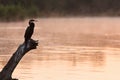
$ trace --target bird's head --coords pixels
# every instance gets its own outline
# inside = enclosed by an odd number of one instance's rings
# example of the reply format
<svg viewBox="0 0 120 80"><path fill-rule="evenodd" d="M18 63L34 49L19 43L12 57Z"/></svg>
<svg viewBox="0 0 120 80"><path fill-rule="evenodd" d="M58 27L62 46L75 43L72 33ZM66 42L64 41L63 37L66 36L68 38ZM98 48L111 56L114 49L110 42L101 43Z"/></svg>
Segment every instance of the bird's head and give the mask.
<svg viewBox="0 0 120 80"><path fill-rule="evenodd" d="M32 22L33 23L37 20L32 19L30 20L29 21L29 26Z"/></svg>

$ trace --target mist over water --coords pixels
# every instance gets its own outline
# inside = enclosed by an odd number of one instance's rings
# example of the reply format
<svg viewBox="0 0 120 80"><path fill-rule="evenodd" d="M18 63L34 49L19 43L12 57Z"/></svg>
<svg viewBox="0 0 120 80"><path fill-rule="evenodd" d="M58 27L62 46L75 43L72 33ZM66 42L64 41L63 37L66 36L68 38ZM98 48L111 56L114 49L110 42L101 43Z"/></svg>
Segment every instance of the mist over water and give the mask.
<svg viewBox="0 0 120 80"><path fill-rule="evenodd" d="M99 17L73 18L42 18L38 19L38 22L36 22L35 33L34 33L32 38L38 40L39 40L39 45L37 49L33 50L26 54L18 65L13 74L13 77L17 78L21 80L119 80L120 78L119 76L120 72L119 68L120 66L120 48L119 50L120 44L120 30L120 18ZM22 22L18 22L0 23L0 71L7 62L11 56L16 50L18 46L24 42L24 37L23 39L25 29L28 25L28 20Z"/></svg>

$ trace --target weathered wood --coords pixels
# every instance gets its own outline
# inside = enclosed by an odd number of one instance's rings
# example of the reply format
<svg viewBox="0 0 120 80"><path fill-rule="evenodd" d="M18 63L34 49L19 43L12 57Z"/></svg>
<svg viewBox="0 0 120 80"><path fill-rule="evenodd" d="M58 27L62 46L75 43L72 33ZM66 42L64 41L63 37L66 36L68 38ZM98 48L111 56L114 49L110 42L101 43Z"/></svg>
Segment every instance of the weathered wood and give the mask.
<svg viewBox="0 0 120 80"><path fill-rule="evenodd" d="M24 55L29 51L33 49L37 49L36 48L38 45L38 41L36 40L30 39L27 43L27 44L24 43L20 45L16 51L12 56L8 62L5 66L0 73L0 80L18 80L16 79L12 79L12 74L14 70Z"/></svg>

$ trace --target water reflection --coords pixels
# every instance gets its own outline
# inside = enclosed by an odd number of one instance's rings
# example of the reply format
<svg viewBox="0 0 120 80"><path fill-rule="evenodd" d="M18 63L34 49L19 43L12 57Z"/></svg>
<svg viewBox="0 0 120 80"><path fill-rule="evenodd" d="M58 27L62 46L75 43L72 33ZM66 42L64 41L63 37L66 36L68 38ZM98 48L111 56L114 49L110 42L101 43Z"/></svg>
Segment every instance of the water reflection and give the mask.
<svg viewBox="0 0 120 80"><path fill-rule="evenodd" d="M119 74L120 74L119 68L120 66L120 52L119 45L120 47L119 40L120 40L119 35L109 35L107 34L111 32L114 33L119 33L119 24L118 18L116 23L116 19L113 21L107 19L105 25L99 25L103 23L104 21L101 19L95 19L96 23L94 25L93 23L94 19L85 18L83 19L79 18L75 19L64 19L64 18L57 21L56 20L58 19L40 19L41 24L36 24L36 26L42 26L42 28L36 27L35 32L33 37L34 39L38 39L40 41L39 45L40 44L36 50L31 51L25 55L18 65L13 74L13 77L19 78L21 80L120 80ZM0 71L3 67L8 61L11 56L19 45L23 42L23 38L25 27L20 27L22 26L26 26L27 21L23 22L11 23L5 24L7 23L0 23ZM107 24L109 24L115 25L113 24L117 25L116 30L113 31L113 26ZM99 28L98 30L98 24ZM113 22L112 24L111 21ZM14 27L17 26L19 27Z"/></svg>
<svg viewBox="0 0 120 80"><path fill-rule="evenodd" d="M98 66L104 66L105 64L106 59L105 58L105 54L100 52L97 52L92 54L90 59L91 59L93 66L97 67Z"/></svg>
<svg viewBox="0 0 120 80"><path fill-rule="evenodd" d="M93 52L95 51L88 51L90 50L86 48L86 51L82 53L77 52L79 53L72 51L74 52L68 53L60 53L56 52L52 53L48 50L54 50L52 49L48 49L47 47L47 50L43 50L38 54L39 53L34 53L34 55L31 51L29 54L25 55L23 59L18 66L14 73L14 76L16 76L20 77L16 74L20 74L23 76L19 76L24 79L28 79L32 80L33 79L33 75L38 74L44 74L40 72L42 71L40 70L44 71L45 70L45 72L49 72L49 68L54 70L54 68L58 70L60 69L63 70L69 69L71 70L72 68L72 72L76 71L76 70L80 72L82 72L79 70L83 70L87 69L91 71L101 71L101 66L102 67L104 67L106 62L106 57L105 53L98 51L100 50ZM10 57L12 55L0 55L0 68L2 68L6 63ZM69 47L64 47L64 50L69 51L70 47L68 48ZM96 69L99 67L100 69ZM47 68L48 71L46 71ZM62 47L61 49L63 50ZM60 74L62 74L61 72ZM55 75L55 72L54 73Z"/></svg>
<svg viewBox="0 0 120 80"><path fill-rule="evenodd" d="M62 53L63 54L59 53L47 53L43 55L42 54L39 58L38 56L38 60L44 61L45 60L49 61L50 60L59 60L68 61L70 66L71 63L71 66L76 66L80 64L85 64L83 63L88 64L89 64L95 67L98 67L106 65L105 64L105 54L103 53L81 53L83 54L79 53L64 53L66 54Z"/></svg>
<svg viewBox="0 0 120 80"><path fill-rule="evenodd" d="M99 66L97 67L103 66L105 65L106 57L105 53L98 48L98 50L94 48L90 48L86 47L86 50L85 47L74 47L66 46L67 47L63 46L65 47L59 47L58 49L55 47L44 48L43 52L42 50L40 56L39 55L38 60L58 60L69 61L72 66L77 66L77 64L85 64L83 63L87 64L91 64L90 65L95 67ZM85 48L83 49L81 48ZM45 50L46 49L48 50Z"/></svg>

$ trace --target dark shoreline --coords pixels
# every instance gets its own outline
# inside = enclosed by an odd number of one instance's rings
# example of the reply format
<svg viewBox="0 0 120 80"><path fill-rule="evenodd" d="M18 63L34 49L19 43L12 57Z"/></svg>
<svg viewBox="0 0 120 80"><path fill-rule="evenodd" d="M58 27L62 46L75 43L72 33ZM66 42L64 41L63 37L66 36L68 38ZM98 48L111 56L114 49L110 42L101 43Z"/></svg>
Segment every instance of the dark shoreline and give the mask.
<svg viewBox="0 0 120 80"><path fill-rule="evenodd" d="M62 1L54 0L29 0L31 1L23 0L18 1L14 0L12 1L6 0L8 1L2 0L0 0L0 21L4 22L15 21L19 21L24 20L28 18L33 18L50 17L78 17L76 16L85 17L115 17L119 17L120 15L120 0L113 0L115 1L109 0L103 0L105 1L97 0L60 0Z"/></svg>

